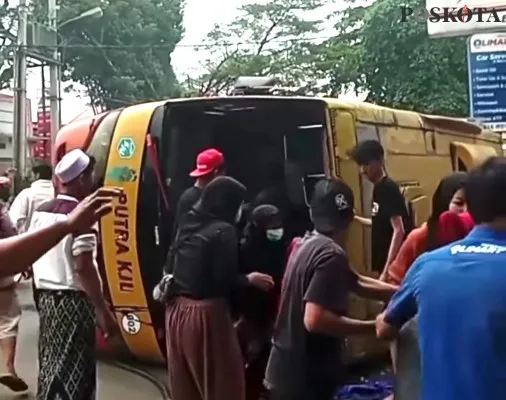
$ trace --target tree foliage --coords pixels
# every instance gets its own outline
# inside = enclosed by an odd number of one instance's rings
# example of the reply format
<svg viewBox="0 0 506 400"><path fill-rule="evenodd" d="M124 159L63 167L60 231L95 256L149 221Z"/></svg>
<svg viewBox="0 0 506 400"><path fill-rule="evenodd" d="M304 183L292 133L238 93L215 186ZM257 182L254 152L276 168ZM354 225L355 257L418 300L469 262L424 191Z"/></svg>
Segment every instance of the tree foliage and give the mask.
<svg viewBox="0 0 506 400"><path fill-rule="evenodd" d="M359 92L367 93L367 101L387 106L411 109L422 112L435 113L463 116L468 113L466 46L464 38L433 39L428 38L425 23L412 19L404 23L400 21L401 14L398 0L378 0L368 6L358 6L354 4L339 14L339 21L337 25L338 35L326 44L326 56L331 93L336 94L351 88ZM402 3L415 8L420 6L419 0L407 0Z"/></svg>
<svg viewBox="0 0 506 400"><path fill-rule="evenodd" d="M0 90L10 87L13 76L13 68L12 47L15 43L13 42L15 35L16 19L17 21L15 9L9 7L8 2L4 2L3 6L0 6Z"/></svg>
<svg viewBox="0 0 506 400"><path fill-rule="evenodd" d="M274 76L287 85L314 88L318 78L317 53L320 48L312 39L321 33L321 21L309 17L317 12L326 2L322 0L272 0L266 3L247 4L239 8L239 17L228 25L216 25L208 35L201 50L210 54L203 66L204 73L196 79L189 77L183 83L188 91L187 94L205 96L227 93L238 76Z"/></svg>
<svg viewBox="0 0 506 400"><path fill-rule="evenodd" d="M171 64L171 54L182 35L182 14L183 0L60 0L58 17L61 24L95 7L101 7L103 11L103 18L61 25L60 33L60 45L62 49L62 60L64 64L64 79L80 83L85 86L94 104L107 108L114 108L128 104L171 96L175 89L176 80ZM39 4L47 3L43 0L37 0Z"/></svg>
<svg viewBox="0 0 506 400"><path fill-rule="evenodd" d="M366 6L353 0L335 3L336 36L322 43L313 38L325 36L322 31L322 22L309 16L322 16L323 0L271 0L266 3L246 5L240 8L240 16L228 25L215 27L208 35L202 50L210 54L203 66L204 73L197 79L187 78L183 83L188 95L212 95L227 93L238 76L259 75L277 76L284 85L304 87L306 93L316 92L336 96L351 90L367 94L367 101L382 105L416 110L421 112L438 113L461 116L466 115L468 110L466 50L465 38L429 39L424 22L412 19L402 24L399 2L395 0L377 0ZM405 0L402 4L416 8L420 6L419 0Z"/></svg>

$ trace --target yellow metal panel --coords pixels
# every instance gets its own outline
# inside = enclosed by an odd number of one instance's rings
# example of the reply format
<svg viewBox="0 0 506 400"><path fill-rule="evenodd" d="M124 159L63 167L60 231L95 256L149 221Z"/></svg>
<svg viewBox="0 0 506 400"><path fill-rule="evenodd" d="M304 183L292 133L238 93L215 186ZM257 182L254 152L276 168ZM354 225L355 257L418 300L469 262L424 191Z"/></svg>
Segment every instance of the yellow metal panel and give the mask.
<svg viewBox="0 0 506 400"><path fill-rule="evenodd" d="M403 154L415 154L426 155L426 148L425 139L422 131L403 127L380 127L379 130L380 136L380 140L384 148L390 154L400 153Z"/></svg>
<svg viewBox="0 0 506 400"><path fill-rule="evenodd" d="M415 226L419 226L426 222L430 214L431 210L431 202L427 196L423 195L411 201L414 213L415 219Z"/></svg>
<svg viewBox="0 0 506 400"><path fill-rule="evenodd" d="M419 182L420 186L423 187L424 194L431 198L434 191L441 178L452 172L452 164L449 156L427 155L423 156L409 155L391 155L386 160L386 169L389 175L397 182L407 182L415 180Z"/></svg>
<svg viewBox="0 0 506 400"><path fill-rule="evenodd" d="M117 308L133 308L132 312L127 315L116 313L117 318L125 344L135 356L149 360L163 360L164 358L160 350L149 310L142 279L137 250L137 209L139 185L140 178L133 182L117 182L115 178L110 178L111 172L119 167L128 167L140 173L149 124L154 110L164 102L138 105L126 108L121 114L117 122L112 140L104 186L123 186L124 195L114 203L114 212L102 219L101 224L101 232L105 269L112 305ZM118 147L122 139L131 139L136 148L126 157L119 154Z"/></svg>
<svg viewBox="0 0 506 400"><path fill-rule="evenodd" d="M498 154L497 150L493 147L488 145L476 144L472 144L460 142L452 142L452 151L456 157L460 158L467 168L472 168L478 166L491 157L497 156Z"/></svg>
<svg viewBox="0 0 506 400"><path fill-rule="evenodd" d="M334 132L335 143L337 143L337 147L338 151L336 155L339 158L347 158L347 152L352 149L355 145L355 123L354 118L352 114L347 112L343 112L333 109L335 110L330 110L333 114L336 126L336 132Z"/></svg>
<svg viewBox="0 0 506 400"><path fill-rule="evenodd" d="M335 114L330 109L326 109L325 116L327 128L327 136L329 140L326 143L325 150L326 150L324 159L330 170L330 175L339 175L339 169L338 164L336 158L336 154L338 154L337 138L336 137L337 131L336 127Z"/></svg>
<svg viewBox="0 0 506 400"><path fill-rule="evenodd" d="M346 248L351 262L354 267L361 272L366 272L367 268L366 259L367 255L364 249L364 228L357 221L353 221L348 232L348 240ZM340 164L341 177L353 190L355 201L355 208L362 216L364 211L359 211L361 207L360 205L361 201L360 181L357 168L353 161L349 160L347 161L342 161Z"/></svg>
<svg viewBox="0 0 506 400"><path fill-rule="evenodd" d="M450 157L450 148L453 142L456 140L469 143L471 144L474 141L472 137L463 137L450 134L443 134L439 132L436 132L436 153L439 155L444 155Z"/></svg>
<svg viewBox="0 0 506 400"><path fill-rule="evenodd" d="M395 110L396 121L398 126L420 129L422 124L420 118L420 114L411 111Z"/></svg>
<svg viewBox="0 0 506 400"><path fill-rule="evenodd" d="M436 133L433 131L425 131L424 133L425 137L426 151L428 154L435 153L436 151Z"/></svg>

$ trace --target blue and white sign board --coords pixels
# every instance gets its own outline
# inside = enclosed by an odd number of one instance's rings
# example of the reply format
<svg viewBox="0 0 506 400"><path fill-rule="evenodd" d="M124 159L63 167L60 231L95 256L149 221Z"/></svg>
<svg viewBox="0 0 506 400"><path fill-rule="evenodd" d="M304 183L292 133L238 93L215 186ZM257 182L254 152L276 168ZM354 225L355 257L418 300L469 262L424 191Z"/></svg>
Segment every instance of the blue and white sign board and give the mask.
<svg viewBox="0 0 506 400"><path fill-rule="evenodd" d="M478 34L474 35L469 39L468 50L469 81L470 109L471 116L480 122L484 124L490 129L502 131L506 130L506 32L502 33L496 33Z"/></svg>

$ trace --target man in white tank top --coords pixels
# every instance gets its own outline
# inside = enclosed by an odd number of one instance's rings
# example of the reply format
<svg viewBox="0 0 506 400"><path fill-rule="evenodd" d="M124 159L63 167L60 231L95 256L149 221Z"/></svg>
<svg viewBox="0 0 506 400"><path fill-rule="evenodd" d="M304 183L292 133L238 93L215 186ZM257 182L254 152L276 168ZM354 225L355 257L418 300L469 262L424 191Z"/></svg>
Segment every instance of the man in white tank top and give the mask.
<svg viewBox="0 0 506 400"><path fill-rule="evenodd" d="M16 196L9 210L9 216L19 234L25 232L30 224L30 221L34 211L42 204L53 199L55 195L54 188L52 181L52 169L50 164L43 160L38 162L32 167L32 172L36 180L32 183L30 187L23 190Z"/></svg>

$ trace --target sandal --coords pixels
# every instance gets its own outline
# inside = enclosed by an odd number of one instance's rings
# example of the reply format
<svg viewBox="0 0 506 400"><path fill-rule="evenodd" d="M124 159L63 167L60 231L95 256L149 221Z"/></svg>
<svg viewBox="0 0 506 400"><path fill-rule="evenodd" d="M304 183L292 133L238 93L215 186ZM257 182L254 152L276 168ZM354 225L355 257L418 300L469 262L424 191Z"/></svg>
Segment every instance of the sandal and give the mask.
<svg viewBox="0 0 506 400"><path fill-rule="evenodd" d="M15 375L11 374L0 375L0 383L8 388L12 391L18 393L27 391L29 388L26 382L22 379Z"/></svg>

